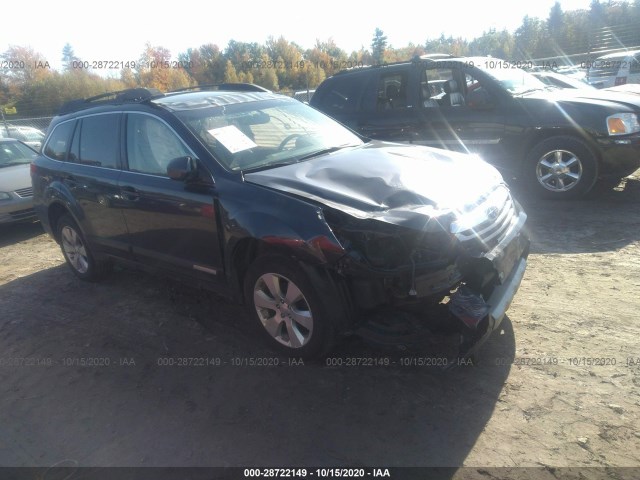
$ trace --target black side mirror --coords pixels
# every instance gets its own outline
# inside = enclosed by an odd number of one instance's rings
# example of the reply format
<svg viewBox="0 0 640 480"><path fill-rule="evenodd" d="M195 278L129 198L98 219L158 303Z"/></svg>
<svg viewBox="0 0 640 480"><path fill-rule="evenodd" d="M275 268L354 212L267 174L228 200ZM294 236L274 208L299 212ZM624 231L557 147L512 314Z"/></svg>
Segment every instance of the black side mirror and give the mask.
<svg viewBox="0 0 640 480"><path fill-rule="evenodd" d="M196 176L197 166L195 159L189 156L185 156L172 159L167 166L167 175L174 180L185 181Z"/></svg>

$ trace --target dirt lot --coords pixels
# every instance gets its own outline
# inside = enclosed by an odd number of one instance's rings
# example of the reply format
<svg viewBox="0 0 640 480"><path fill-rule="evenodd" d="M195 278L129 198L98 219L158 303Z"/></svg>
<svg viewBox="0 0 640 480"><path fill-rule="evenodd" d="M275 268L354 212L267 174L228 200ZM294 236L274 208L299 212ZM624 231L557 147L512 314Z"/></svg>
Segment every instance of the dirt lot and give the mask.
<svg viewBox="0 0 640 480"><path fill-rule="evenodd" d="M287 365L246 332L241 307L135 271L118 270L102 284L88 284L75 279L64 264L57 245L35 224L1 228L0 239L0 466L78 465L83 466L423 466L640 467L640 171L616 188L582 201L558 203L524 199L533 239L528 271L503 327L479 352L476 364L443 372L435 368L401 366L402 353L375 348L355 338L344 342L334 356L343 366L319 364ZM391 358L395 365L350 367L343 364L351 357ZM182 358L210 359L199 366L178 366ZM249 366L245 363L262 358L279 366Z"/></svg>

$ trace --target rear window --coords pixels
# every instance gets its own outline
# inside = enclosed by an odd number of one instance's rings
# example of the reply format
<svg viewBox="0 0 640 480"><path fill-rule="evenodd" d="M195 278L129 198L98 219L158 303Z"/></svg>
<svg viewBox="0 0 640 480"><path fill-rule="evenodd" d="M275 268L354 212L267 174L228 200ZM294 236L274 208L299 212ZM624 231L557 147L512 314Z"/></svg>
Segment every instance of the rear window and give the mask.
<svg viewBox="0 0 640 480"><path fill-rule="evenodd" d="M365 75L347 75L343 77L335 77L328 85L319 101L319 105L323 111L338 113L344 113L355 112L358 108L360 99L365 87L366 81L368 77Z"/></svg>
<svg viewBox="0 0 640 480"><path fill-rule="evenodd" d="M75 122L73 121L67 121L69 122L62 123L56 126L50 136L43 151L44 155L53 159L62 161L66 160L67 152L69 148L70 138L74 128Z"/></svg>

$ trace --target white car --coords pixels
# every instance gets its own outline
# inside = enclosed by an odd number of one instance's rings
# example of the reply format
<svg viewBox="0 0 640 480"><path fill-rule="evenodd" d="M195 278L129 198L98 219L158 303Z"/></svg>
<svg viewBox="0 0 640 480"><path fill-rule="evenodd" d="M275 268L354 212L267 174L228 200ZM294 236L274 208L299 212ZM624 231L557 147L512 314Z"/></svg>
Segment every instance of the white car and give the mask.
<svg viewBox="0 0 640 480"><path fill-rule="evenodd" d="M530 73L547 85L559 88L586 89L593 89L594 87L583 81L567 75L548 71L531 72Z"/></svg>
<svg viewBox="0 0 640 480"><path fill-rule="evenodd" d="M0 224L8 223L31 219L35 217L35 213L33 209L33 192L30 174L30 163L37 157L37 152L20 141L13 139L0 138Z"/></svg>
<svg viewBox="0 0 640 480"><path fill-rule="evenodd" d="M589 63L589 68L587 76L587 82L597 88L606 88L626 84L636 84L640 83L640 49L635 51L621 52L604 55Z"/></svg>
<svg viewBox="0 0 640 480"><path fill-rule="evenodd" d="M22 126L10 126L0 125L0 138L13 138L19 140L28 145L36 150L39 150L45 135L42 131L34 127Z"/></svg>

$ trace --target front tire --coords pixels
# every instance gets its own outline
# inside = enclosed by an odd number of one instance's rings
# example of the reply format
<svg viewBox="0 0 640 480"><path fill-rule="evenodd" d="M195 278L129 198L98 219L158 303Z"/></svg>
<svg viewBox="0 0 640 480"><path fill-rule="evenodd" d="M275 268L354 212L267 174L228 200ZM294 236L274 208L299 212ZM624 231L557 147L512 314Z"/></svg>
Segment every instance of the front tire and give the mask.
<svg viewBox="0 0 640 480"><path fill-rule="evenodd" d="M322 299L318 292L328 290L312 283L304 270L288 257L269 255L257 259L249 268L244 281L244 292L248 310L255 327L270 346L287 355L309 359L316 358L329 351L335 343L337 336L333 320L324 303L338 301L334 299Z"/></svg>
<svg viewBox="0 0 640 480"><path fill-rule="evenodd" d="M578 198L586 194L594 185L598 176L598 161L596 155L588 145L579 139L568 136L560 136L546 139L537 144L528 155L525 164L523 179L532 193L545 198L554 199L569 199Z"/></svg>
<svg viewBox="0 0 640 480"><path fill-rule="evenodd" d="M109 264L101 261L97 261L78 226L70 215L66 214L57 221L57 238L59 239L62 252L67 264L73 273L82 280L89 281L95 281L99 280L105 276L109 269Z"/></svg>

